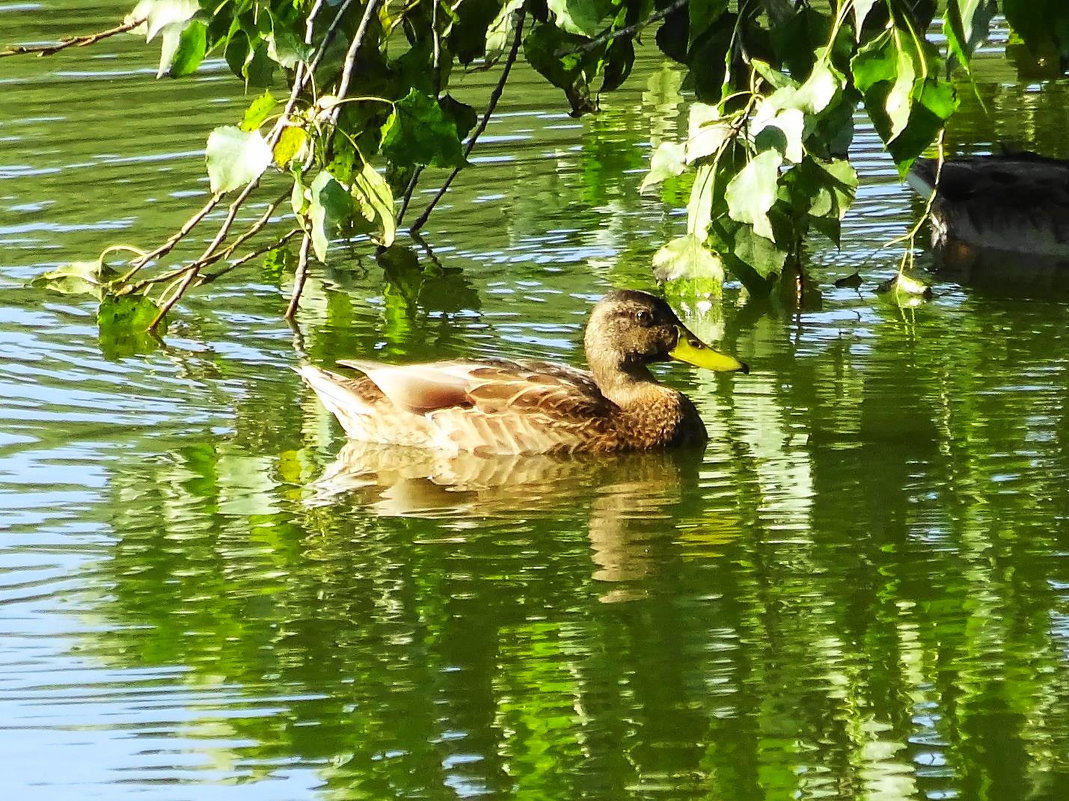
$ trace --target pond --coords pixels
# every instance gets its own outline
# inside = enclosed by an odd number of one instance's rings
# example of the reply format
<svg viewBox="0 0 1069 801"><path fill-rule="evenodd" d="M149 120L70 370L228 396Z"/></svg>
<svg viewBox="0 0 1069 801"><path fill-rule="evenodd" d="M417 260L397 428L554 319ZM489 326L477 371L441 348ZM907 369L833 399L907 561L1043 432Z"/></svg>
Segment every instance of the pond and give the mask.
<svg viewBox="0 0 1069 801"><path fill-rule="evenodd" d="M257 262L194 294L174 313L163 344L99 338L93 301L27 287L38 273L120 242L149 248L175 229L208 192L201 154L208 129L236 121L247 102L218 60L187 81L154 81L157 45L122 36L74 53L0 61L0 787L8 798L207 799L436 798L565 799L1069 799L1069 294L1062 274L934 276L934 299L902 308L873 292L895 269L901 250L882 248L920 213L870 129L859 129L852 154L863 182L839 249L814 239L807 282L757 302L732 286L712 309L683 309L695 330L752 364L751 375L720 376L673 365L658 374L693 397L712 434L705 453L577 460L469 460L356 453L291 368L362 355L401 361L492 354L581 362L582 325L593 301L612 287L652 288L650 255L683 227L681 205L636 192L653 144L685 122L678 71L651 56L598 116L573 121L557 94L521 70L466 172L428 223L417 261L380 264L358 244L312 276L295 332L283 322L290 276ZM1067 85L1020 72L998 45L980 59L977 90L947 137L952 152L985 152L1005 140L1069 158ZM110 27L129 3L0 1L0 40L32 43ZM463 80L473 97L484 96L495 76L476 72ZM834 285L860 268L860 288Z"/></svg>

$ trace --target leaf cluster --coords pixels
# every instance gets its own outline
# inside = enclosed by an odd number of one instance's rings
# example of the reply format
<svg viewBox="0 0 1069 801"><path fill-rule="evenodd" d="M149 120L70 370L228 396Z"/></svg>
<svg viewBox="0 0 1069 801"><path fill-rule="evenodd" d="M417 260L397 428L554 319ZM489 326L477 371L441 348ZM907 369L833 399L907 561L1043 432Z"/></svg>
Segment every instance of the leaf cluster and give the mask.
<svg viewBox="0 0 1069 801"><path fill-rule="evenodd" d="M756 293L766 290L813 229L838 242L841 220L852 203L858 179L848 160L855 110L864 108L902 174L942 130L958 105L948 66L967 67L998 5L994 0L946 0L943 11L943 42L938 46L927 34L937 10L934 0L836 0L821 4L783 0L281 0L139 0L126 21L150 41L160 40L159 76L189 75L209 55L221 56L254 97L242 118L209 133L205 159L213 198L176 236L186 236L225 195L234 194L229 214L206 252L194 262L144 278L142 267L160 267L174 240L133 261L134 268L105 284L105 293L143 295L158 287L156 325L187 288L214 278L248 259L245 255L213 274L205 271L269 223L270 214L235 237L236 213L270 171L284 177L295 226L279 240L301 240L291 314L296 307L308 257L327 260L332 239L364 234L380 246L391 246L424 167L460 170L498 101L518 54L562 93L573 116L597 110L599 95L622 86L634 66L636 44L648 28L659 51L685 66L694 97L686 139L659 144L643 189L685 172L693 177L686 235L664 246L654 260L662 278L721 282L729 272ZM1069 55L1069 3L1002 0L1001 9L1027 43ZM495 68L502 76L483 114L449 94L453 70ZM436 199L414 225L421 225Z"/></svg>

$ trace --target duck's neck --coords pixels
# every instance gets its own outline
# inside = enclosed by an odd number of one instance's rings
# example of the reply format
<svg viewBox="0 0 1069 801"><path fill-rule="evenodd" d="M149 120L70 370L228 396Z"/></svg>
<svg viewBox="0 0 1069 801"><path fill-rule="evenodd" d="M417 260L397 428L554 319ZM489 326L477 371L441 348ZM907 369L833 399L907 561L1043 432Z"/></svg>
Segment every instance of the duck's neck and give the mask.
<svg viewBox="0 0 1069 801"><path fill-rule="evenodd" d="M705 428L693 403L683 394L658 382L645 364L618 366L612 369L592 365L593 376L604 396L619 407L618 425L639 450L676 445L699 444L706 440Z"/></svg>

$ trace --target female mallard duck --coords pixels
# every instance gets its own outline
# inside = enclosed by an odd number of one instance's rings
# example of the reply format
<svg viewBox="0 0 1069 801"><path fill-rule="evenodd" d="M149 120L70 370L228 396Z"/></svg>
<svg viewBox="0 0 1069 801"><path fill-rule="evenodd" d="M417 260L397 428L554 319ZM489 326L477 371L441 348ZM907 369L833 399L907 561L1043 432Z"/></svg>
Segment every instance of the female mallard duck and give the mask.
<svg viewBox="0 0 1069 801"><path fill-rule="evenodd" d="M1062 256L1069 255L1069 162L1045 157L1026 151L980 156L945 161L938 177L937 197L932 207L932 240L934 246L941 248L953 240L985 248L1036 254ZM909 173L908 182L922 197L928 197L936 185L938 161L931 159L917 159Z"/></svg>
<svg viewBox="0 0 1069 801"><path fill-rule="evenodd" d="M693 403L680 393L657 382L647 366L653 362L676 359L713 370L749 372L744 363L710 349L692 334L663 300L639 291L614 291L593 308L583 339L590 372L541 361L494 359L462 360L398 366L359 360L338 362L362 371L366 377L355 380L308 365L297 370L340 422L351 439L488 454L515 454L640 451L705 442L708 435Z"/></svg>

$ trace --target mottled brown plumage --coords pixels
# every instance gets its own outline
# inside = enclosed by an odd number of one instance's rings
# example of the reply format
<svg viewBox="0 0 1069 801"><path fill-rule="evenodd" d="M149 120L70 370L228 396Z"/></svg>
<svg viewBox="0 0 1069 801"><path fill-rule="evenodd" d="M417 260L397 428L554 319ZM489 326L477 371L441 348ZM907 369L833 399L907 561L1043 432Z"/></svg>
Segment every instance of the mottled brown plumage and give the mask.
<svg viewBox="0 0 1069 801"><path fill-rule="evenodd" d="M683 394L657 383L647 365L674 358L711 369L747 371L745 364L711 350L687 330L664 301L640 291L616 291L606 296L592 311L584 341L590 372L552 363L529 360L481 359L398 366L360 360L338 362L366 373L365 378L352 379L308 365L298 371L353 439L478 453L513 454L635 451L702 443L707 433L694 405Z"/></svg>
<svg viewBox="0 0 1069 801"><path fill-rule="evenodd" d="M933 245L940 248L955 240L983 248L1058 256L1069 255L1069 162L1045 157L1026 151L946 160L938 177L938 193L932 208L933 217L932 232ZM938 163L932 159L917 159L908 176L909 184L922 196L928 197L936 183Z"/></svg>

